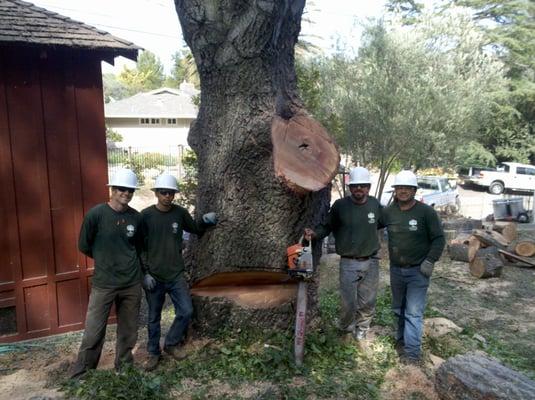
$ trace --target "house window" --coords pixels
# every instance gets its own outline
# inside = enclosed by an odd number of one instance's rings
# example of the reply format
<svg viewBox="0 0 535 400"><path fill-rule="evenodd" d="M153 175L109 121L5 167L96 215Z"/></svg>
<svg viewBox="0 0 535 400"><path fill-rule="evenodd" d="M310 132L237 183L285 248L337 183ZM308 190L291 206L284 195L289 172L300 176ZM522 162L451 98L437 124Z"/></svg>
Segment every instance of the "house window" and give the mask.
<svg viewBox="0 0 535 400"><path fill-rule="evenodd" d="M140 118L140 125L160 125L160 119L158 118Z"/></svg>
<svg viewBox="0 0 535 400"><path fill-rule="evenodd" d="M177 119L175 118L168 118L167 121L167 125L176 125L177 123Z"/></svg>

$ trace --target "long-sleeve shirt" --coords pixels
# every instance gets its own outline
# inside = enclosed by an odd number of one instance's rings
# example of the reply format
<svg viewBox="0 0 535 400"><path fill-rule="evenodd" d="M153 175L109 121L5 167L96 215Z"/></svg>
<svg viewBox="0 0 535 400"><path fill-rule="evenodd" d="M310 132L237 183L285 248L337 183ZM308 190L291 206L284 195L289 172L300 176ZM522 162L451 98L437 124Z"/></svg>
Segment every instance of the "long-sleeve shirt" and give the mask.
<svg viewBox="0 0 535 400"><path fill-rule="evenodd" d="M184 271L184 263L182 255L182 239L183 231L200 235L206 230L206 224L202 223L196 223L185 208L173 204L171 210L165 212L160 210L154 205L148 207L142 210L142 228L144 236L144 245L142 256L143 268L145 273L149 273L156 279L161 282L173 282Z"/></svg>
<svg viewBox="0 0 535 400"><path fill-rule="evenodd" d="M365 204L358 204L353 201L350 196L335 201L329 212L326 223L315 228L316 235L318 239L322 239L332 232L335 238L336 253L343 257L368 257L374 255L379 250L380 246L377 231L382 208L379 202L374 197L369 196Z"/></svg>
<svg viewBox="0 0 535 400"><path fill-rule="evenodd" d="M80 251L95 260L95 268L92 280L92 285L101 288L125 288L140 282L141 278L141 272L139 256L142 244L139 228L141 221L141 214L129 206L124 212L117 212L106 203L102 203L92 208L85 216L81 227L78 245Z"/></svg>
<svg viewBox="0 0 535 400"><path fill-rule="evenodd" d="M390 260L392 264L400 266L406 266L417 265L426 259L435 262L440 258L445 245L445 240L442 225L439 217L435 210L430 206L417 201L415 205L409 210L401 210L396 202L383 210L382 223L386 226L388 234L388 243Z"/></svg>

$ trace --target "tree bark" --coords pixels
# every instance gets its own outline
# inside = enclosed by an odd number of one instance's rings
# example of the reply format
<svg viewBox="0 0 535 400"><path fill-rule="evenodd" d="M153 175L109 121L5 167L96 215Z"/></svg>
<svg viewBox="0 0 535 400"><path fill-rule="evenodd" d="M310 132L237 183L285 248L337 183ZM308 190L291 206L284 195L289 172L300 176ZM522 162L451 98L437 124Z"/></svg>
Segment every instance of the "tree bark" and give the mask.
<svg viewBox="0 0 535 400"><path fill-rule="evenodd" d="M481 352L474 352L450 358L439 367L436 374L435 388L441 400L464 400L468 399L479 400L535 400L535 382L524 375L508 368L499 363L496 359L492 358Z"/></svg>
<svg viewBox="0 0 535 400"><path fill-rule="evenodd" d="M510 243L517 238L518 234L517 233L517 228L516 223L510 222L505 222L497 221L492 225L492 230L499 232L506 240Z"/></svg>
<svg viewBox="0 0 535 400"><path fill-rule="evenodd" d="M472 275L478 278L483 278L498 277L501 275L503 267L503 262L499 255L498 248L493 246L489 247L478 250L474 259L470 264L470 271Z"/></svg>
<svg viewBox="0 0 535 400"><path fill-rule="evenodd" d="M456 261L469 262L468 247L469 246L463 243L452 243L448 245L448 253L450 257L451 260Z"/></svg>
<svg viewBox="0 0 535 400"><path fill-rule="evenodd" d="M251 2L236 0L219 1L174 0L185 39L195 59L201 82L201 98L198 116L191 127L188 140L198 159L198 186L195 211L200 214L210 211L218 212L219 224L205 233L201 239L193 240L186 252L187 267L193 287L204 278L227 272L267 271L284 273L287 247L296 243L305 227L313 227L325 218L330 202L330 181L338 171L339 155L334 143L321 127L307 115L297 95L294 62L294 48L299 32L304 0L262 0ZM196 319L202 332L207 325L239 327L250 318L258 328L284 325L291 326L293 315L286 303L267 308L246 307L235 302L232 297L219 292L215 295L195 295ZM291 140L274 143L272 135L276 126L293 125L288 134ZM230 286L255 293L258 285L254 280L237 278ZM316 309L316 284L309 284L309 303L313 314ZM291 156L300 157L298 162L285 169L275 167L296 161ZM314 252L317 265L322 247L319 243ZM319 160L323 150L329 150L329 158ZM215 303L214 309L225 309L225 312L208 312ZM306 163L315 164L312 168L303 168ZM269 285L278 285L277 279Z"/></svg>

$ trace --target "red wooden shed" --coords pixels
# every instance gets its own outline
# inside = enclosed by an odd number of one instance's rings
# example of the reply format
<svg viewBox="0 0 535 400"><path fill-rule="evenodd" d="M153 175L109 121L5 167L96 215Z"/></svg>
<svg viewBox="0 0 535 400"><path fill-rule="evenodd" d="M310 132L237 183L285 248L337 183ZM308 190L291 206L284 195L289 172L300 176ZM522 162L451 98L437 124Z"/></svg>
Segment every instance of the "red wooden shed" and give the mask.
<svg viewBox="0 0 535 400"><path fill-rule="evenodd" d="M121 55L136 61L139 48L133 44L92 27L20 0L0 0L0 313L0 343L49 335L83 328L92 271L90 260L77 251L77 238L84 213L94 205L107 199L107 165L101 67L102 60L113 63L114 57Z"/></svg>

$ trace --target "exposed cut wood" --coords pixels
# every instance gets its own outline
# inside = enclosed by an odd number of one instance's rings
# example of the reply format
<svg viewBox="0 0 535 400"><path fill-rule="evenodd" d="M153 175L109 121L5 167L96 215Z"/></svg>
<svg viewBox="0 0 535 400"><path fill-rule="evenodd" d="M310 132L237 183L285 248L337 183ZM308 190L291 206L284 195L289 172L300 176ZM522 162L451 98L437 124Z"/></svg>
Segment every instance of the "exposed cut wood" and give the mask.
<svg viewBox="0 0 535 400"><path fill-rule="evenodd" d="M280 178L294 191L317 191L327 186L338 172L340 161L340 156L336 145L325 129L314 119L305 115L297 115L287 120L275 115L272 123L271 134L273 146L273 154L275 173Z"/></svg>
<svg viewBox="0 0 535 400"><path fill-rule="evenodd" d="M477 252L481 246L481 242L474 236L466 234L461 234L451 241L448 247L448 252L451 259L457 261L470 262L474 259Z"/></svg>
<svg viewBox="0 0 535 400"><path fill-rule="evenodd" d="M535 255L535 241L529 240L523 240L525 241L521 241L517 242L514 248L515 253L521 256L526 257L531 257Z"/></svg>
<svg viewBox="0 0 535 400"><path fill-rule="evenodd" d="M473 352L450 358L439 367L436 374L435 387L442 400L478 399L499 400L497 399L520 400L535 399L535 382L522 374L506 367L494 359L481 352Z"/></svg>
<svg viewBox="0 0 535 400"><path fill-rule="evenodd" d="M469 262L473 261L478 251L481 247L481 242L474 236L470 236L468 240L468 260Z"/></svg>
<svg viewBox="0 0 535 400"><path fill-rule="evenodd" d="M484 278L497 277L501 275L503 267L503 262L499 255L498 248L493 246L478 250L474 259L470 264L470 271L472 275L478 278Z"/></svg>
<svg viewBox="0 0 535 400"><path fill-rule="evenodd" d="M516 223L510 222L504 222L498 221L493 224L492 229L493 230L499 232L509 243L516 239L518 235L517 231L517 227Z"/></svg>
<svg viewBox="0 0 535 400"><path fill-rule="evenodd" d="M474 230L472 234L483 244L487 246L494 246L500 248L505 249L509 243L501 234L495 231L489 230L483 230L478 229Z"/></svg>
<svg viewBox="0 0 535 400"><path fill-rule="evenodd" d="M472 234L464 233L460 233L462 234L458 234L454 239L450 240L450 244L466 244L467 241L471 235Z"/></svg>

